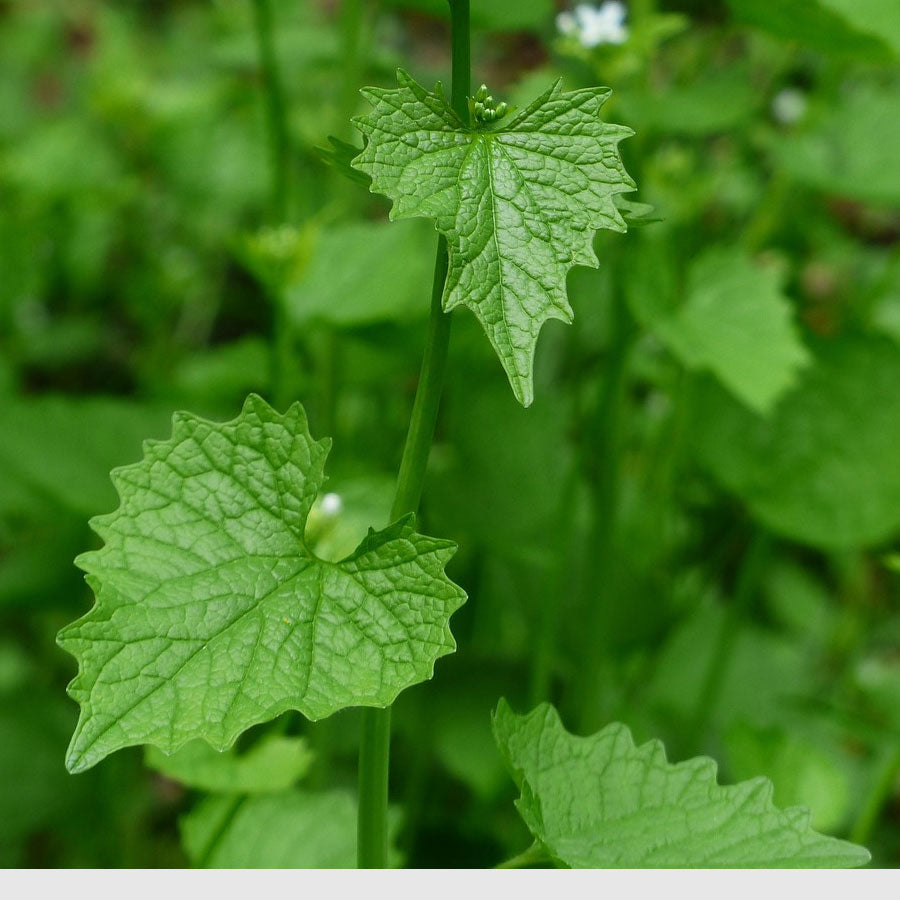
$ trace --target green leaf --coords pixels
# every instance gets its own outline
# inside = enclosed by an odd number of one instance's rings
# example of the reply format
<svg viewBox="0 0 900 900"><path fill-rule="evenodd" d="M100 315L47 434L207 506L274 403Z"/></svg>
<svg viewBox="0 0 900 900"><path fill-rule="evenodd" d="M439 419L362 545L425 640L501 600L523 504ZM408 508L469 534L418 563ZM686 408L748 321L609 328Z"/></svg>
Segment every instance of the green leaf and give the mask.
<svg viewBox="0 0 900 900"><path fill-rule="evenodd" d="M741 498L757 518L778 534L822 548L844 548L876 544L889 538L900 528L900 468L897 464L897 449L900 445L900 352L894 343L884 339L846 338L819 346L815 364L807 369L799 385L782 399L772 416L765 420L744 409L710 383L697 392L691 436L701 462L721 485Z"/></svg>
<svg viewBox="0 0 900 900"><path fill-rule="evenodd" d="M861 32L873 34L890 46L896 54L900 54L900 5L892 0L820 0L822 5L843 17Z"/></svg>
<svg viewBox="0 0 900 900"><path fill-rule="evenodd" d="M857 664L853 673L853 685L865 698L867 711L875 720L884 725L892 739L900 729L900 664L890 644L880 652L871 652Z"/></svg>
<svg viewBox="0 0 900 900"><path fill-rule="evenodd" d="M433 268L435 237L424 222L407 222L397 225L386 223L357 222L320 230L316 233L308 267L285 284L284 292L287 314L297 327L308 327L310 322L323 322L341 328L359 327L387 321L410 321L427 315ZM353 265L335 265L335 260L351 260Z"/></svg>
<svg viewBox="0 0 900 900"><path fill-rule="evenodd" d="M768 722L776 719L799 696L814 696L818 689L816 659L807 646L771 628L763 628L745 619L729 620L726 604L703 602L674 628L658 651L653 673L644 685L641 704L663 721L691 721L696 714L696 698L700 697L715 661L716 649L727 627L731 642L727 663L720 671L714 697L709 702L705 714L713 733L720 733L737 722Z"/></svg>
<svg viewBox="0 0 900 900"><path fill-rule="evenodd" d="M871 856L864 848L816 833L810 826L808 810L796 807L782 811L773 806L771 782L761 778L730 786L717 785L715 761L701 756L675 765L667 762L662 744L656 740L636 747L627 727L616 722L590 737L576 737L565 730L555 709L546 703L525 716L517 716L502 699L494 715L495 737L522 795L516 804L526 824L556 862L572 868L613 867L851 867L865 864Z"/></svg>
<svg viewBox="0 0 900 900"><path fill-rule="evenodd" d="M181 820L182 841L189 859L194 866L213 868L354 868L356 864L356 803L352 794L341 790L317 793L295 790L247 798L227 795L211 797L201 803ZM389 824L391 832L396 833L400 821L393 815ZM391 863L398 864L398 854L393 850Z"/></svg>
<svg viewBox="0 0 900 900"><path fill-rule="evenodd" d="M832 9L837 4L828 0L793 0L788 4L774 3L769 0L727 0L732 12L739 22L759 28L782 40L795 41L820 52L839 58L850 58L884 62L891 61L892 55L886 44L874 36L858 31L845 16Z"/></svg>
<svg viewBox="0 0 900 900"><path fill-rule="evenodd" d="M777 164L800 182L831 195L844 196L875 204L900 205L900 168L896 163L895 149L900 143L900 118L896 113L900 100L900 92L896 85L864 84L849 85L814 129L789 137L780 135L771 142L770 150Z"/></svg>
<svg viewBox="0 0 900 900"><path fill-rule="evenodd" d="M801 342L793 321L791 305L782 291L778 273L760 267L738 250L717 249L708 252L695 261L689 270L684 303L674 310L660 308L660 293L650 266L635 272L631 279L630 299L636 314L690 368L710 370L737 397L749 407L762 414L768 413L783 394L794 385L799 369L807 364L810 357Z"/></svg>
<svg viewBox="0 0 900 900"><path fill-rule="evenodd" d="M250 392L267 388L270 378L270 364L271 350L264 339L253 336L214 346L201 353L194 353L174 366L170 375L172 390L182 403L188 397L192 405L201 403L204 408L231 408L237 397L238 402Z"/></svg>
<svg viewBox="0 0 900 900"><path fill-rule="evenodd" d="M616 205L628 225L632 227L640 227L665 221L664 219L651 204L631 201L621 196L617 196Z"/></svg>
<svg viewBox="0 0 900 900"><path fill-rule="evenodd" d="M725 748L731 772L739 778L755 777L764 772L773 781L775 802L779 804L801 804L810 808L813 826L825 830L842 827L851 808L851 779L843 760L803 735L779 728L756 728L742 723L732 728L725 736Z"/></svg>
<svg viewBox="0 0 900 900"><path fill-rule="evenodd" d="M14 691L0 693L0 764L3 774L3 788L0 792L0 867L27 865L28 855L17 855L30 836L45 829L57 837L66 822L78 815L80 805L92 802L85 783L74 784L59 763L59 750L72 723L64 699L37 687L42 680L39 673L30 677L27 686Z"/></svg>
<svg viewBox="0 0 900 900"><path fill-rule="evenodd" d="M236 420L220 425L183 413L175 414L171 440L146 443L144 460L112 473L121 501L118 511L91 521L106 546L77 558L98 598L91 612L61 631L58 643L80 661L79 672L68 689L82 709L66 762L71 771L82 771L118 748L150 742L170 754L190 739L203 738L217 749L227 748L242 730L293 708L316 720L347 706L388 706L402 689L431 677L435 660L456 649L447 621L466 596L443 572L455 545L415 533L410 516L377 533L371 530L353 554L337 564L316 558L303 543L306 518L322 484L329 441L313 441L299 403L282 416L253 394Z"/></svg>
<svg viewBox="0 0 900 900"><path fill-rule="evenodd" d="M217 751L202 741L192 741L171 755L167 755L155 747L148 747L144 761L149 767L190 788L213 792L248 793L273 792L289 788L309 770L313 757L305 739L275 734L266 736L246 752L240 754L233 748L224 752Z"/></svg>
<svg viewBox="0 0 900 900"><path fill-rule="evenodd" d="M735 67L730 69L702 70L696 83L669 85L664 92L648 87L631 90L621 98L622 109L630 122L643 134L654 133L699 136L736 131L754 117L763 98L758 88L753 82L749 70Z"/></svg>
<svg viewBox="0 0 900 900"><path fill-rule="evenodd" d="M598 266L591 239L598 228L626 231L625 222L615 203L615 196L635 188L620 159L617 145L632 130L600 121L599 110L611 93L607 88L592 88L563 93L558 82L521 112L484 127L467 127L446 103L440 85L430 94L400 69L397 90L366 88L362 94L373 104L373 112L354 121L369 142L353 165L373 177L372 189L393 199L392 218L433 217L437 230L448 239L449 269L442 300L445 311L467 305L481 322L507 374L517 399L527 407L533 400L532 369L535 346L542 324L552 318L570 322L573 314L566 295L566 274L573 265Z"/></svg>
<svg viewBox="0 0 900 900"><path fill-rule="evenodd" d="M63 396L47 396L39 398L4 399L0 406L0 494L5 480L28 484L41 495L79 516L93 515L113 501L115 496L109 481L109 470L137 452L144 437L164 427L169 413L110 398L75 399Z"/></svg>
<svg viewBox="0 0 900 900"><path fill-rule="evenodd" d="M334 136L328 136L329 147L315 147L314 151L326 164L334 168L344 176L355 183L368 187L371 182L370 178L352 166L352 161L360 152L360 148L356 145L344 141Z"/></svg>

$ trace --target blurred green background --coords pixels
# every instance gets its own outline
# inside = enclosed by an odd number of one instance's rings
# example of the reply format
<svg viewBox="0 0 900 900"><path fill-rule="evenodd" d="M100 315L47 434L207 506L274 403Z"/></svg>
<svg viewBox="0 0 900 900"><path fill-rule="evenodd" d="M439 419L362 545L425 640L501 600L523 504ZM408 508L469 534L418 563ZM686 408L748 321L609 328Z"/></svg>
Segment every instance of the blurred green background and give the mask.
<svg viewBox="0 0 900 900"><path fill-rule="evenodd" d="M581 734L620 719L641 739L664 738L672 760L707 752L719 760L722 781L769 775L779 805L809 805L818 828L868 844L879 867L900 865L900 586L892 557L900 524L900 6L891 0L632 0L619 36L592 31L593 12L546 0L473 0L474 82L520 106L561 76L567 89L603 83L614 89L604 115L636 131L621 147L644 207L627 235L598 235L599 270L574 269L568 283L576 324L548 323L537 350L535 406L521 410L473 317L456 313L448 381L422 509L423 530L460 543L450 574L471 596L453 621L460 652L438 664L434 681L405 692L396 706L392 785L396 860L411 866L492 866L530 843L490 734L490 712L502 694L521 710L549 698ZM294 741L275 767L295 789L272 795L244 781L188 776L138 748L117 754L84 776L68 776L62 758L77 712L63 691L75 664L54 645L56 630L88 609L92 598L71 559L97 543L86 522L116 505L108 469L139 459L143 438L166 438L174 409L231 419L251 389L279 407L300 398L315 436L333 436L328 503L314 514L310 539L329 558L349 552L368 525L384 525L415 387L429 300L434 231L422 220L387 224L387 203L345 175L353 126L362 84L390 86L400 64L426 85L448 77L448 27L442 0L0 0L0 866L295 865L351 861L358 715L350 710L312 728L296 713L246 735L239 748L250 753L278 737ZM296 856L308 821L331 822L322 856Z"/></svg>

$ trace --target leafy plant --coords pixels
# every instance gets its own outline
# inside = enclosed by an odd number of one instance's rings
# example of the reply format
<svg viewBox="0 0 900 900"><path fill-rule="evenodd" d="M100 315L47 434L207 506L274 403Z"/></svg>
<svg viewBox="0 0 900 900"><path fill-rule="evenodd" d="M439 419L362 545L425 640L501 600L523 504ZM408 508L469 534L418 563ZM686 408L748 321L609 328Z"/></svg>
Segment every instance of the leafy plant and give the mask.
<svg viewBox="0 0 900 900"><path fill-rule="evenodd" d="M393 202L391 219L428 217L439 232L425 347L387 527L370 530L349 555L326 559L324 473L330 439L313 440L301 404L270 404L251 393L238 416L225 424L177 412L169 439L146 442L142 461L112 471L120 507L90 522L104 544L77 557L97 598L92 610L59 632L59 642L80 664L69 691L81 710L66 762L71 772L84 772L118 749L148 743L147 763L184 789L212 792L181 821L186 855L197 866L384 866L397 863L398 814L387 803L393 702L409 687L431 679L436 662L457 649L449 623L467 595L446 573L457 545L418 532L416 522L448 367L451 313L467 305L481 323L522 407L535 399L534 349L547 319L571 321L579 276L605 279L593 294L617 300L609 322L585 304L585 342L601 332L613 346L597 384L570 403L595 410L577 423L588 439L551 492L566 498L552 527L515 519L524 479L546 477L530 460L486 482L489 489L508 480L488 521L461 521L475 533L507 528L512 537L490 535L485 578L524 584L540 612L530 652L532 691L541 700L552 677L555 642L574 641L584 662L570 707L583 726L617 705L602 700L603 668L632 637L617 625L609 598L575 590L586 602L569 617L584 633L568 635L563 610L569 573L611 593L635 548L662 546L647 535L672 519L669 497L614 467L621 445L625 370L638 332L623 303L687 368L709 371L729 390L703 385L696 404L704 423L682 441L683 422L658 438L659 472L687 450L763 524L810 545L842 548L885 538L898 526L895 477L873 479L846 462L853 439L864 438L867 457L890 469L888 415L867 409L866 387L896 369L880 339L865 338L858 349L808 352L792 319L781 277L748 252L707 249L686 269L682 304L672 265L604 264L596 233L651 219L647 208L620 197L635 189L618 147L631 130L599 118L610 90L590 86L564 92L559 81L519 107L493 98L485 85L471 92L469 1L450 0L451 90L426 90L401 68L396 88L365 88L371 110L352 120L365 139L358 155L336 137L326 159ZM636 745L625 724L609 723L591 737L574 737L550 704L519 717L501 700L494 716L494 738L522 795L516 804L536 844L505 865L614 866L857 866L869 860L868 850L814 832L806 810L776 808L765 778L720 787L711 759L670 764L659 741ZM291 362L305 328L317 336L303 352L325 351L322 384L304 385L335 421L329 377L339 368L333 331L415 321L415 286L423 265L417 232L396 238L385 224L358 223L326 232L264 231L235 251L242 265L256 276L271 307L274 335L269 381L274 395L292 393ZM289 130L268 0L256 0L254 24L266 94L272 161L270 216L279 223L289 216ZM362 708L357 796L316 768L338 712ZM730 616L724 616L691 712L693 737L701 736L728 682ZM80 515L95 504L80 491L37 459L27 469L28 481ZM816 4L807 4L816 44L848 31L857 49L888 45ZM769 545L758 535L734 589L736 605L755 598ZM455 414L479 422L507 417L523 435L533 426L484 396ZM812 422L803 433L835 451L810 470L805 447L791 441L797 420ZM789 38L790 24L743 2L733 5L752 24ZM622 522L621 548L613 543L613 521L638 506L642 490L660 505L648 519ZM832 476L862 501L849 512L821 487ZM305 740L279 733L293 710L312 723ZM465 731L442 730L435 757L469 741ZM548 417L551 445L564 437L565 411ZM343 258L358 252L365 269L332 273ZM244 368L244 352L217 362L230 371ZM500 455L472 439L471 458ZM821 401L839 389L847 396L836 410ZM553 540L562 547L555 568L544 545ZM585 524L580 503L587 492L595 508ZM38 415L31 430L39 446L46 422ZM765 455L773 442L783 449L773 468ZM574 360L589 368L597 356L589 348ZM363 26L348 13L347 42ZM586 532L585 553L572 552L580 529ZM469 775L473 783L492 784L488 771ZM509 631L498 625L497 656ZM280 716L271 730L249 731ZM136 419L120 413L129 434Z"/></svg>

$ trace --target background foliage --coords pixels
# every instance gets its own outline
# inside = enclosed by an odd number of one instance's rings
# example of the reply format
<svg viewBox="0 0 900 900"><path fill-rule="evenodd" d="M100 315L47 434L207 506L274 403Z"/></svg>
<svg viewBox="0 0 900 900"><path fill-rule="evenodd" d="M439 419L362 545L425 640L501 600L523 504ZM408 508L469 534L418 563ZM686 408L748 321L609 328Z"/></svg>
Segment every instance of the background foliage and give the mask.
<svg viewBox="0 0 900 900"><path fill-rule="evenodd" d="M604 116L636 130L621 150L656 223L596 239L600 270L575 269L568 278L575 325L549 322L537 350L534 407L520 409L474 317L456 315L449 377L423 505L422 530L460 543L448 573L471 597L453 621L459 652L438 663L434 682L404 692L395 708L393 783L395 859L409 865L495 865L530 842L511 802L516 793L492 741L490 712L502 694L520 711L552 699L570 730L588 734L615 719L627 723L637 743L663 737L672 761L707 752L719 760L722 781L769 775L778 805L806 804L817 827L868 844L878 866L900 865L900 587L890 559L900 530L900 117L900 22L889 0L684 0L631 2L625 43L592 47L557 31L552 0L473 0L475 79L519 106L562 75L566 89L610 84ZM335 438L327 489L306 526L319 555L337 560L385 521L415 384L429 295L434 233L424 221L386 222L387 203L322 158L329 136L356 141L349 118L365 110L360 85L393 86L399 64L425 85L447 76L447 30L443 0L272 0L287 119L286 191L272 178L272 142L251 0L5 0L0 7L0 865L302 865L352 862L357 712L350 710L312 726L295 713L247 733L225 767L198 747L180 761L128 749L76 778L62 767L77 708L63 693L74 667L53 636L92 602L72 557L99 544L86 519L116 506L108 469L138 460L143 438L167 438L174 409L228 420L253 390L281 409L301 398L314 436Z"/></svg>

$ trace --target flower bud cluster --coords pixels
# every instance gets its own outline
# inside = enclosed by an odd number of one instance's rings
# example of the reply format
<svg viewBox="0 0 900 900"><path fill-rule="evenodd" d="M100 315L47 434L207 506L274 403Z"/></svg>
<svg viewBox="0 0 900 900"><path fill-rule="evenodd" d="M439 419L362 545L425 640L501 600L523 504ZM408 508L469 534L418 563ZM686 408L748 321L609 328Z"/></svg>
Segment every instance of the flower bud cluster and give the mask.
<svg viewBox="0 0 900 900"><path fill-rule="evenodd" d="M476 92L474 99L473 114L476 123L489 123L497 120L505 116L508 111L508 105L502 101L497 103L489 93L486 85L482 83Z"/></svg>

